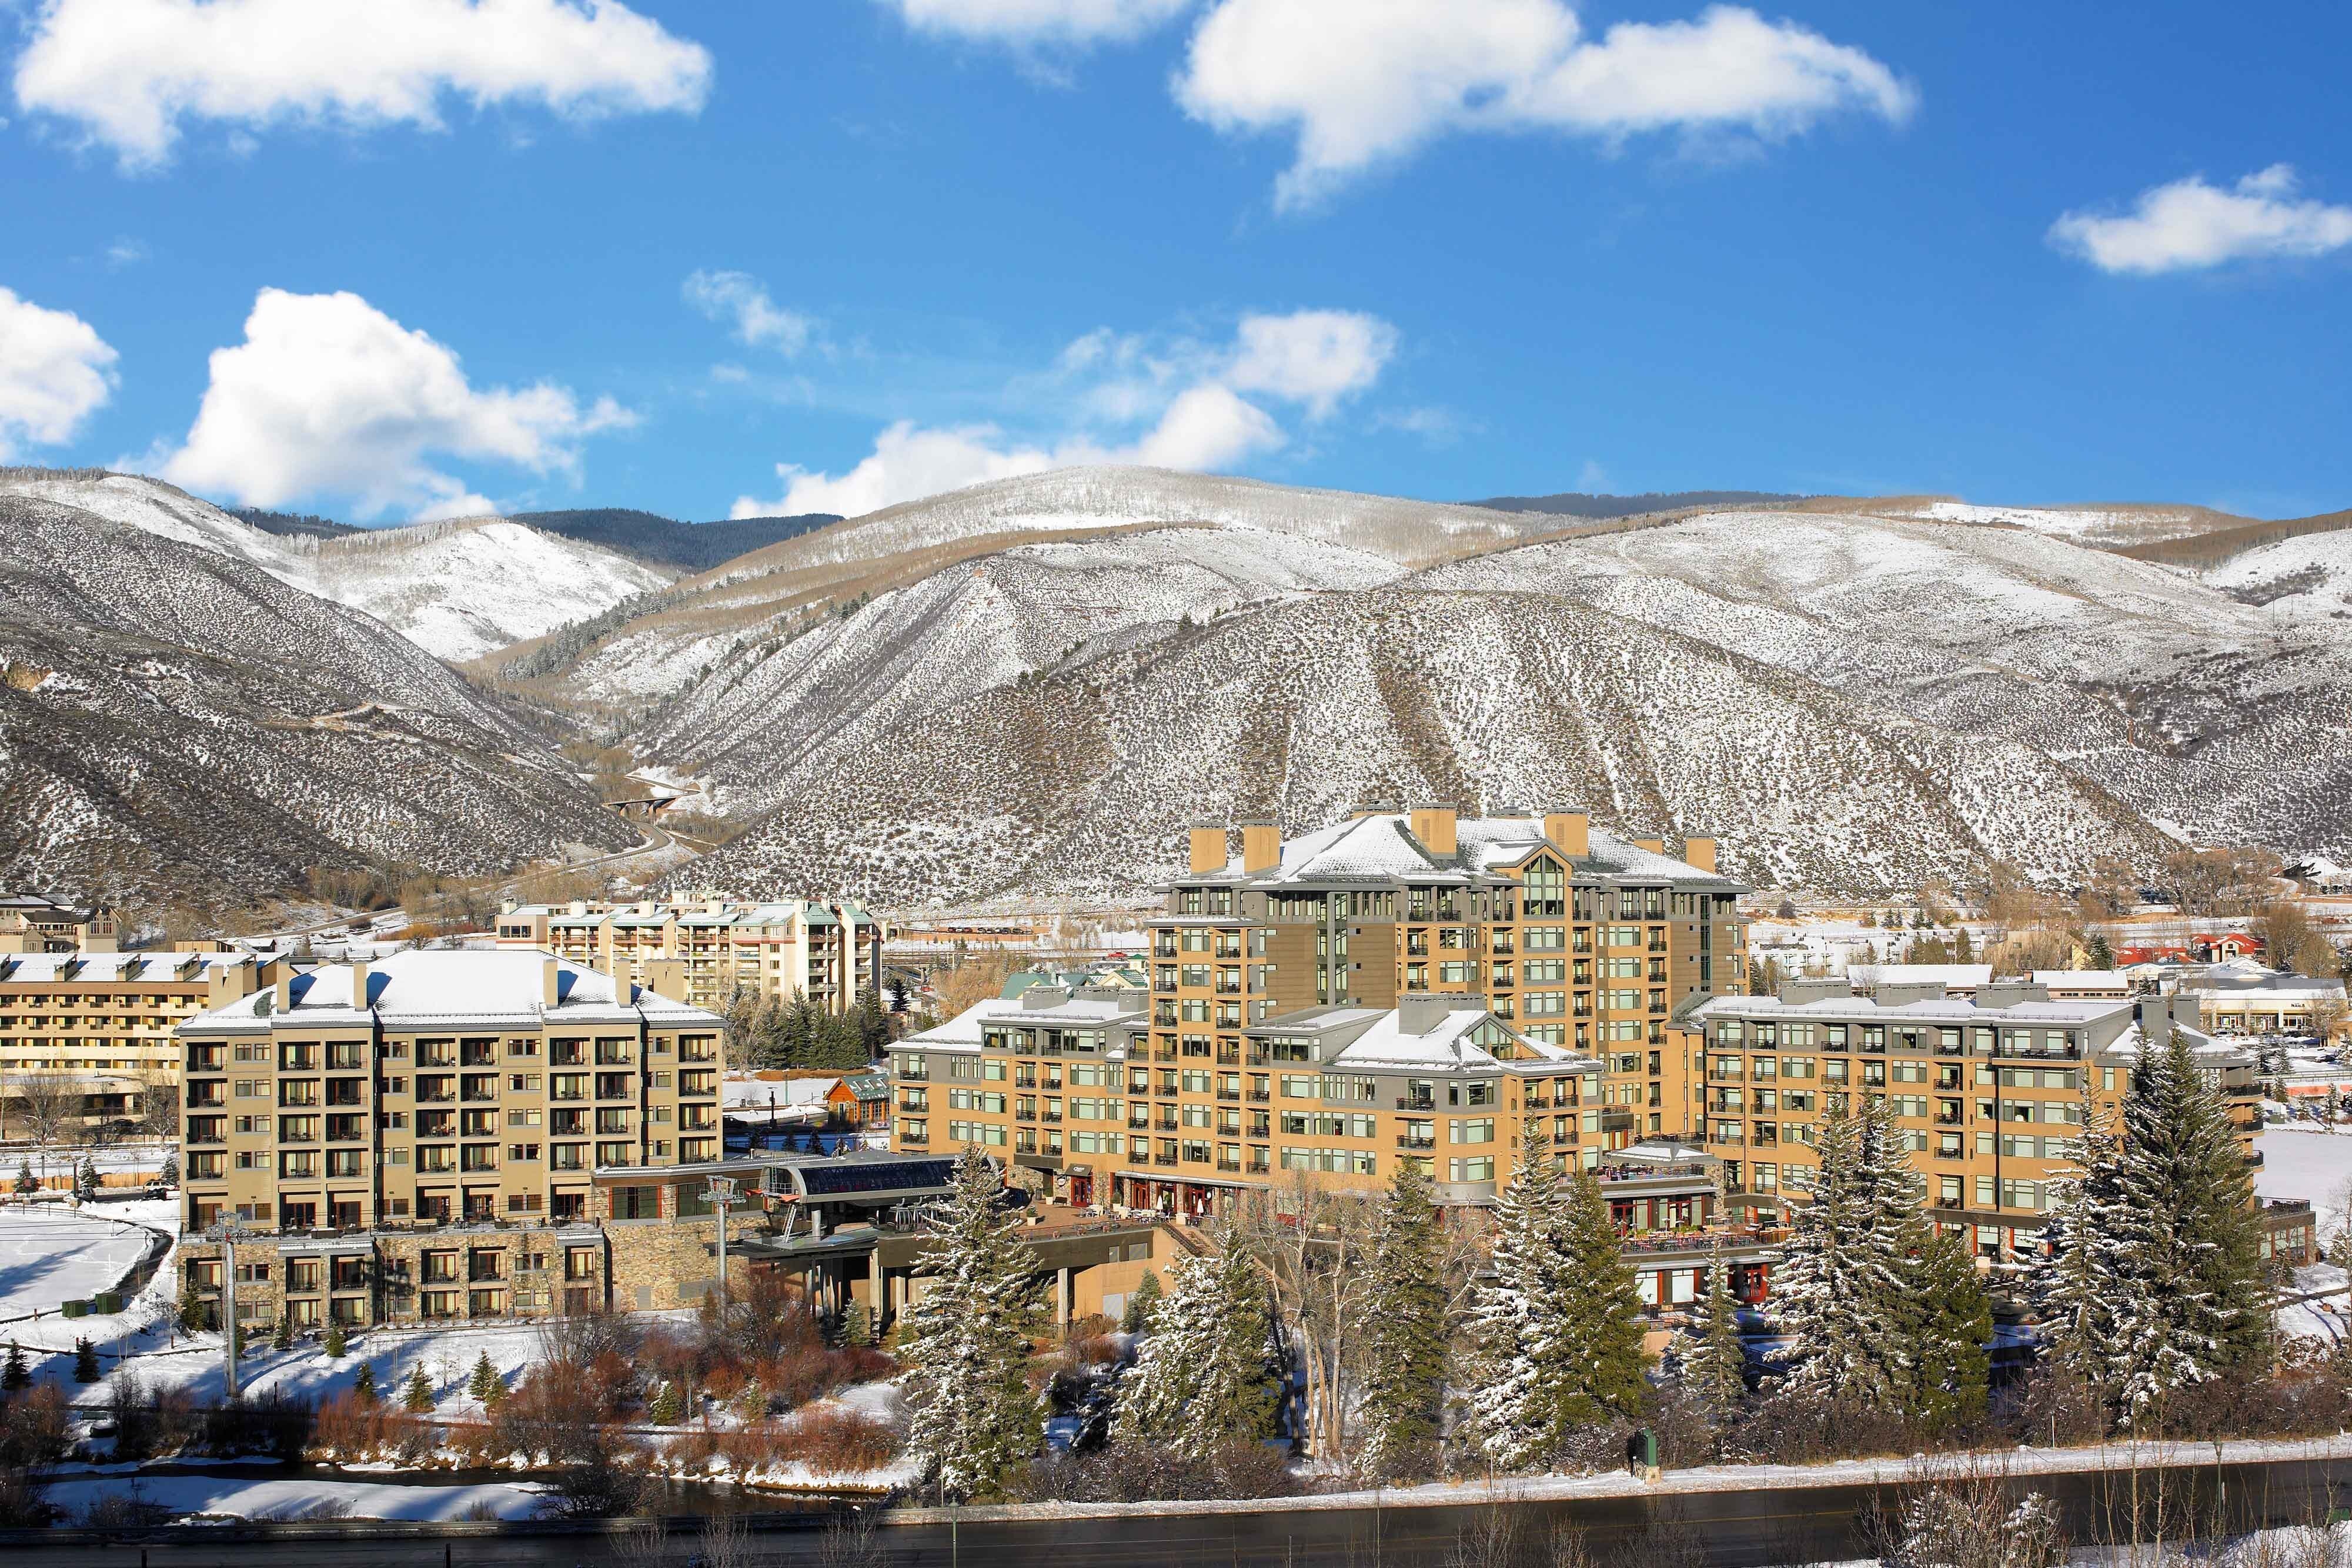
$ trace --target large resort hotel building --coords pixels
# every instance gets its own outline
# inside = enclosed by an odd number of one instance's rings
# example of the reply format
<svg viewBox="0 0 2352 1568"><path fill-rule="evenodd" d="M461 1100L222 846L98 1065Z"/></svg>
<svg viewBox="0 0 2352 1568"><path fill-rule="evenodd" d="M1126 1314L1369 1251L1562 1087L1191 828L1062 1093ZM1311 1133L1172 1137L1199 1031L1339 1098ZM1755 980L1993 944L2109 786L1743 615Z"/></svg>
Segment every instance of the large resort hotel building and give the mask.
<svg viewBox="0 0 2352 1568"><path fill-rule="evenodd" d="M950 1152L969 1143L1000 1154L1061 1198L1201 1215L1234 1189L1309 1170L1360 1186L1386 1182L1401 1161L1419 1165L1451 1202L1490 1198L1528 1116L1542 1115L1544 1137L1587 1166L1643 1137L1683 1132L1689 1114L1671 1014L1683 1000L1741 982L1736 884L1713 871L1713 841L1687 839L1677 860L1658 841L1615 839L1574 811L1465 819L1448 807L1371 810L1286 843L1270 823L1222 826L1192 830L1188 873L1165 887L1166 913L1151 921L1150 993L1040 988L982 1007L895 1047L895 1146Z"/></svg>
<svg viewBox="0 0 2352 1568"><path fill-rule="evenodd" d="M2195 998L2060 998L2037 981L1989 981L1964 998L1934 982L1885 981L1860 994L1843 978L1787 981L1775 996L1726 996L1692 1006L1684 1016L1704 1065L1693 1086L1703 1147L1720 1161L1732 1207L1777 1213L1810 1188L1822 1122L1860 1110L1864 1098L1888 1100L1929 1207L1945 1228L1969 1233L1979 1254L1991 1259L2032 1249L2053 1203L2052 1180L2076 1169L2070 1156L2088 1104L2115 1116L2139 1054L2175 1031L2186 1039L2201 1076L2224 1097L2252 1163L2260 1122L2254 1056L2202 1032ZM2300 1255L2311 1245L2308 1205L2266 1207L2266 1246Z"/></svg>
<svg viewBox="0 0 2352 1568"><path fill-rule="evenodd" d="M723 1009L738 994L789 1000L797 995L836 1017L854 1010L863 992L879 989L886 925L857 905L791 899L764 903L738 902L706 894L625 904L582 901L564 905L508 904L497 920L496 941L504 951L543 951L640 986L656 985L690 1005Z"/></svg>

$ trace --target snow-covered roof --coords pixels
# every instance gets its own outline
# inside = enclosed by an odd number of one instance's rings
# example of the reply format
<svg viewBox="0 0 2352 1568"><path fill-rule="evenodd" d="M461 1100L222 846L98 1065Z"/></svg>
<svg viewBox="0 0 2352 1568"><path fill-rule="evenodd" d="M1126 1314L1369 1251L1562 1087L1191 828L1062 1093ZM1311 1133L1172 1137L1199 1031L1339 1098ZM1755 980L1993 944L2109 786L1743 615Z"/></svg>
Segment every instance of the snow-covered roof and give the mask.
<svg viewBox="0 0 2352 1568"><path fill-rule="evenodd" d="M1976 964L1874 964L1848 966L1848 977L1856 985L1897 984L1941 984L1952 989L1978 989L1990 983L1991 966Z"/></svg>
<svg viewBox="0 0 2352 1568"><path fill-rule="evenodd" d="M2024 1027L2079 1027L2109 1018L2133 1006L2127 998L2079 998L2019 1001L1987 1007L1967 998L1949 998L1886 1005L1867 995L1834 995L1801 1002L1785 1001L1777 997L1730 996L1710 998L1691 1012L1693 1021L1727 1018L1780 1019L1864 1022L1909 1021L1934 1023L2011 1025Z"/></svg>
<svg viewBox="0 0 2352 1568"><path fill-rule="evenodd" d="M2130 977L2119 971L2111 970L2035 970L2031 973L2032 982L2046 987L2109 993L2119 997L2130 994L2132 984Z"/></svg>
<svg viewBox="0 0 2352 1568"><path fill-rule="evenodd" d="M2220 973L2181 977L2179 988L2184 993L2211 998L2217 1000L2241 998L2248 1001L2276 1000L2344 999L2347 991L2344 981L2337 978L2322 978L2285 973L2263 972L2254 974Z"/></svg>
<svg viewBox="0 0 2352 1568"><path fill-rule="evenodd" d="M201 983L213 970L254 962L249 954L231 953L75 952L0 956L0 983L47 985L66 984Z"/></svg>
<svg viewBox="0 0 2352 1568"><path fill-rule="evenodd" d="M1324 1063L1331 1069L1386 1069L1419 1071L1488 1072L1547 1070L1570 1073L1600 1071L1600 1062L1555 1045L1529 1040L1495 1019L1484 1006L1447 1009L1417 1034L1408 1025L1403 1009L1386 1011ZM1519 1054L1506 1061L1472 1039L1483 1025L1490 1024L1506 1031Z"/></svg>
<svg viewBox="0 0 2352 1568"><path fill-rule="evenodd" d="M349 1027L373 1020L388 1030L408 1030L468 1025L535 1028L625 1022L664 1027L721 1027L719 1015L676 1001L588 967L533 952L484 950L411 951L388 955L368 966L366 1008L356 1006L356 966L334 964L290 977L288 1006L278 1009L272 987L189 1019L181 1028L193 1033L241 1028L261 1030L292 1022L297 1027ZM551 1006L544 1000L546 970L556 968L558 1000Z"/></svg>

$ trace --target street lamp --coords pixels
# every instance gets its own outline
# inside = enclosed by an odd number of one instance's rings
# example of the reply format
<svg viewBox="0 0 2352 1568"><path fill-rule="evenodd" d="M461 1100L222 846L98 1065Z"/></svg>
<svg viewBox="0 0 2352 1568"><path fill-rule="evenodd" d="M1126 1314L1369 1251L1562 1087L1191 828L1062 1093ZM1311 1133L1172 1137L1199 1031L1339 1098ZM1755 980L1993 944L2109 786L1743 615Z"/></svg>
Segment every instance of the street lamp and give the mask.
<svg viewBox="0 0 2352 1568"><path fill-rule="evenodd" d="M727 1291L727 1228L728 1211L738 1198L738 1182L732 1178L712 1175L708 1179L707 1201L718 1213L717 1260L717 1286L722 1309L725 1305Z"/></svg>
<svg viewBox="0 0 2352 1568"><path fill-rule="evenodd" d="M223 1248L221 1312L224 1338L225 1397L232 1402L239 1396L237 1341L236 1242L251 1232L233 1211L225 1211L215 1224L205 1232L207 1239L218 1241Z"/></svg>

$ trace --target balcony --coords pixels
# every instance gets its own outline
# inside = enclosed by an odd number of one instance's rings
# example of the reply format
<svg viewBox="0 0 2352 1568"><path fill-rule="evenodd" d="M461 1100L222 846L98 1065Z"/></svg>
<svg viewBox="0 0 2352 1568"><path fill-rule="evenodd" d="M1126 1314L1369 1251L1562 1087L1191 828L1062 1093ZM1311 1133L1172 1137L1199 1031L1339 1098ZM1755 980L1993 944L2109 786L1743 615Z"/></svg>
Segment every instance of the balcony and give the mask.
<svg viewBox="0 0 2352 1568"><path fill-rule="evenodd" d="M1396 1145L1401 1149L1423 1151L1433 1150L1438 1145L1435 1136L1419 1136L1412 1134L1400 1134L1396 1140Z"/></svg>
<svg viewBox="0 0 2352 1568"><path fill-rule="evenodd" d="M1255 1089L1246 1092L1245 1098L1248 1102L1255 1103L1268 1103L1272 1096L1270 1091Z"/></svg>
<svg viewBox="0 0 2352 1568"><path fill-rule="evenodd" d="M1426 1112L1434 1110L1433 1097L1426 1096L1399 1097L1394 1101L1395 1109L1402 1111L1418 1111Z"/></svg>

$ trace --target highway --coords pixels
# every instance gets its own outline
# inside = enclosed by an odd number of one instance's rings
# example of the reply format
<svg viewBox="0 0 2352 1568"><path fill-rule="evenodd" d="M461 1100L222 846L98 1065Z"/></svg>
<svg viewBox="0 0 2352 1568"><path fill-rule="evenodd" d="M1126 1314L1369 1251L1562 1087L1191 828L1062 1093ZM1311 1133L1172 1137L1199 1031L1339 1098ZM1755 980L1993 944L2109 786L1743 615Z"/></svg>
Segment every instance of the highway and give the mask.
<svg viewBox="0 0 2352 1568"><path fill-rule="evenodd" d="M1227 1568L1360 1568L1466 1561L1534 1565L1555 1528L1577 1529L1595 1555L1636 1543L1649 1561L1735 1568L1852 1558L1864 1552L1859 1521L1898 1490L1868 1482L1578 1498L1373 1507L1268 1507L1094 1517L966 1518L952 1525L937 1510L904 1514L875 1532L867 1552L848 1551L805 1518L772 1517L751 1539L749 1557L727 1564L826 1564L833 1568L1154 1568L1158 1564ZM640 1544L613 1533L553 1533L549 1527L350 1525L160 1529L138 1538L86 1543L31 1531L0 1534L0 1552L21 1568L329 1568L399 1564L406 1568L587 1568L648 1562ZM2229 1529L2310 1523L2352 1500L2352 1458L2334 1458L2143 1469L2137 1481L2142 1499L2154 1498L2168 1475L2175 1517L2211 1521L2215 1481L2221 1484ZM2103 1519L2117 1517L2134 1482L2126 1469L2036 1475L2026 1480L2055 1500L2076 1542L2095 1539ZM672 1561L688 1561L694 1538L679 1534ZM1520 1550L1489 1550L1500 1526Z"/></svg>

